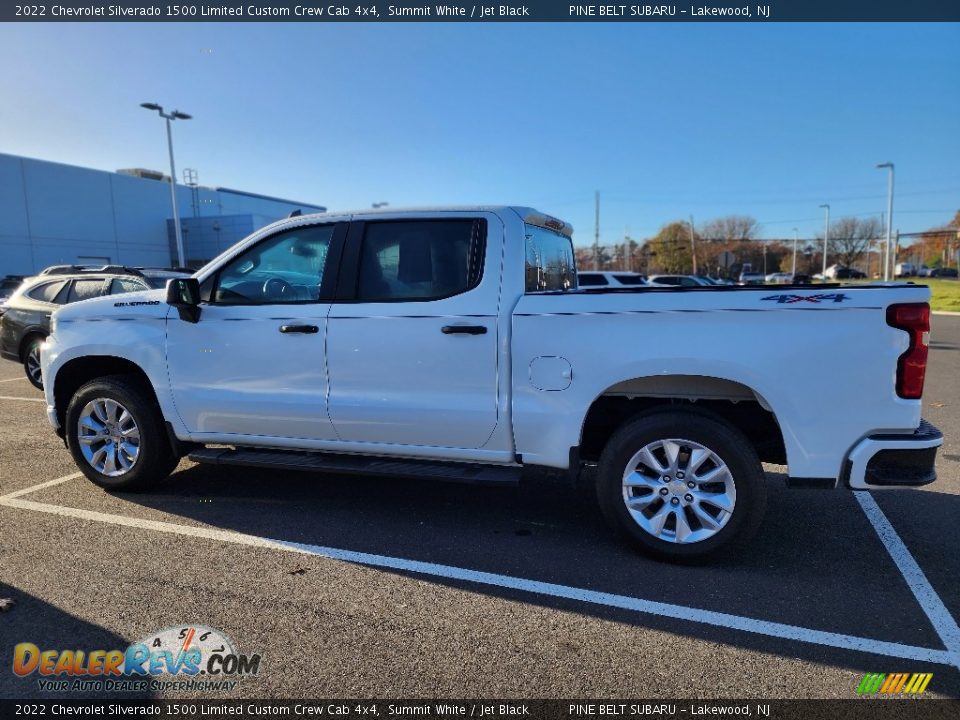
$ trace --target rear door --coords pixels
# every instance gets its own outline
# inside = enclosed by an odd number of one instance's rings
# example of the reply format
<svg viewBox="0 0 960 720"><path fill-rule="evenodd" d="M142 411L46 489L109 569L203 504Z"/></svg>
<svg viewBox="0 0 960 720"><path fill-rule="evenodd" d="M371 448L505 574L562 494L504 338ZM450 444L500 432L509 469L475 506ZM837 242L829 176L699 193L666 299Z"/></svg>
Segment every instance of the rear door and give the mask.
<svg viewBox="0 0 960 720"><path fill-rule="evenodd" d="M341 275L343 283L329 314L327 350L330 376L330 415L339 438L343 441L474 449L484 447L498 423L498 314L503 225L494 214L409 219L403 218L353 223Z"/></svg>

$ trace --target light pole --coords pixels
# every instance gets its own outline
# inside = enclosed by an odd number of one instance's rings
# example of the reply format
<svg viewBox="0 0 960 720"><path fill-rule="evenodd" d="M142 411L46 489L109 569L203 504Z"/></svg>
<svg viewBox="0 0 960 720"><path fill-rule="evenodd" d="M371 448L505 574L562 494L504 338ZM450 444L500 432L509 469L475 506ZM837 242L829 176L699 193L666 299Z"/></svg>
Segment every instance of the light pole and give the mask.
<svg viewBox="0 0 960 720"><path fill-rule="evenodd" d="M792 276L791 281L795 280L796 270L796 265L798 245L798 228L793 228L794 237L793 250L792 269L791 274Z"/></svg>
<svg viewBox="0 0 960 720"><path fill-rule="evenodd" d="M821 204L819 208L825 208L825 232L823 254L822 272L823 280L826 281L827 259L829 236L829 228L830 208L830 204Z"/></svg>
<svg viewBox="0 0 960 720"><path fill-rule="evenodd" d="M894 163L890 162L876 164L876 168L880 169L885 168L889 169L888 178L888 199L887 216L886 239L886 249L884 261L884 281L889 280L890 272L890 260L892 232L893 199L894 191Z"/></svg>
<svg viewBox="0 0 960 720"><path fill-rule="evenodd" d="M191 115L175 110L170 113L165 113L161 105L154 103L141 103L141 107L153 111L157 111L160 116L166 120L166 126L170 164L170 180L171 198L176 244L178 267L184 267L185 263L183 243L176 196L176 176L172 138L171 121L177 119L186 120L191 119Z"/></svg>

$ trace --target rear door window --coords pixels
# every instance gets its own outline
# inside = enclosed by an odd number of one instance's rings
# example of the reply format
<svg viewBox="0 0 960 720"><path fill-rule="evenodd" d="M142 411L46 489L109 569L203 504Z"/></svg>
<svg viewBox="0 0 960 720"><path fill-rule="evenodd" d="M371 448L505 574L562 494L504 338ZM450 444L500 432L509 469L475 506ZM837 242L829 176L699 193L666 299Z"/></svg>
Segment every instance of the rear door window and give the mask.
<svg viewBox="0 0 960 720"><path fill-rule="evenodd" d="M98 297L103 294L105 282L101 279L80 279L74 280L67 299L67 303L70 303L93 298Z"/></svg>
<svg viewBox="0 0 960 720"><path fill-rule="evenodd" d="M367 223L361 247L357 301L437 300L466 292L479 284L482 272L482 262L485 239L485 223L481 220L461 219L454 220L392 221Z"/></svg>

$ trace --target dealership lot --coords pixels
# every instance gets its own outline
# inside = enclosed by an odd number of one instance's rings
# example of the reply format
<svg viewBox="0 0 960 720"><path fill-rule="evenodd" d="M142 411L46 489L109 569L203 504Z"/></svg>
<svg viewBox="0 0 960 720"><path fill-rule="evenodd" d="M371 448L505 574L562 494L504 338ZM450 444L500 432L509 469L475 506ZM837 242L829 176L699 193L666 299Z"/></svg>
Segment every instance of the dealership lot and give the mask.
<svg viewBox="0 0 960 720"><path fill-rule="evenodd" d="M217 697L851 697L867 672L933 672L927 694L960 698L960 556L956 551L960 535L960 317L935 316L924 415L943 430L946 440L938 456L938 482L925 489L860 496L841 491L787 490L773 467L767 519L748 549L703 567L673 567L638 556L611 534L592 506L574 490L539 485L511 489L275 472L182 464L175 476L148 493L109 495L77 475L69 455L47 425L42 399L12 362L0 363L0 597L13 597L17 605L0 616L0 697L57 697L37 690L36 674L22 681L9 672L13 644L30 641L43 649L120 649L167 626L201 624L223 631L242 652L262 654L260 673ZM841 412L824 389L823 413Z"/></svg>

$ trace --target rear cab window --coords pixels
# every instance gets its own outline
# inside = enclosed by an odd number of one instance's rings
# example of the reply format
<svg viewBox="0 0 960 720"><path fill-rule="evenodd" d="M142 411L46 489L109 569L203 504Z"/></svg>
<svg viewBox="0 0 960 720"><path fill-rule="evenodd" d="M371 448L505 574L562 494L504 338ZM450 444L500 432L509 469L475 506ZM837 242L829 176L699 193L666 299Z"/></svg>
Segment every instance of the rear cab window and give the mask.
<svg viewBox="0 0 960 720"><path fill-rule="evenodd" d="M563 291L578 289L578 282L572 240L567 236L549 229L527 223L525 227L525 247L526 255L525 266L526 292Z"/></svg>

